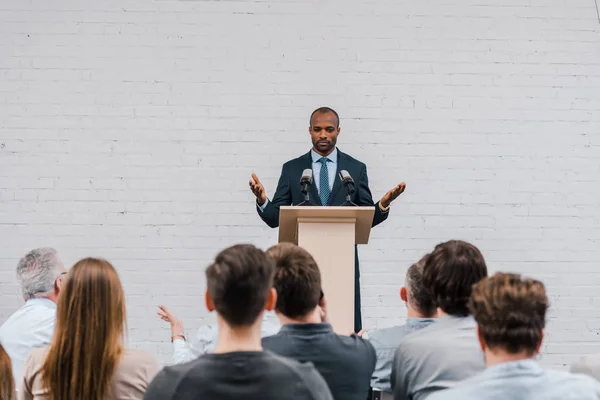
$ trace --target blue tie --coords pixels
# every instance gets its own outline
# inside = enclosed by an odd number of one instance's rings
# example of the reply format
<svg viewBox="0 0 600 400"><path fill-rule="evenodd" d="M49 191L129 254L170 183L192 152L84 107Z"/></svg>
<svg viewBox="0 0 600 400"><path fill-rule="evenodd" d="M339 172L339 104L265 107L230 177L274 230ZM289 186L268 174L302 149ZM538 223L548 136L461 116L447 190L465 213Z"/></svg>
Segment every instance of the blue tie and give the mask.
<svg viewBox="0 0 600 400"><path fill-rule="evenodd" d="M321 163L320 174L319 195L321 202L323 206L327 205L329 199L330 193L329 180L328 173L327 162L330 161L327 157L323 157L317 161Z"/></svg>

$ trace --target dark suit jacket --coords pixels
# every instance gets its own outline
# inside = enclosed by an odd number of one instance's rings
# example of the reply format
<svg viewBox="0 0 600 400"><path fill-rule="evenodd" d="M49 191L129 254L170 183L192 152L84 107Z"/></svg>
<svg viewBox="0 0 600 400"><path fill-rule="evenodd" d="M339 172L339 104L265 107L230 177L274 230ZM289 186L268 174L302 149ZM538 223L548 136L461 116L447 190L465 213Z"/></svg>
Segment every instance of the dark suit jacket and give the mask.
<svg viewBox="0 0 600 400"><path fill-rule="evenodd" d="M305 199L301 192L300 179L304 169L312 169L312 162L311 153L309 152L284 164L275 194L263 211L257 208L258 213L261 218L268 226L275 228L279 226L279 217L280 207L299 204ZM338 150L337 170L332 190L327 206L339 206L346 202L346 191L341 182L339 175L339 170L346 170L355 180L356 192L351 196L351 201L359 206L375 206L375 212L372 226L375 226L387 219L389 212L382 212L378 203L374 204L368 184L367 169L365 164ZM309 193L310 199L318 205L322 205L315 184L310 187Z"/></svg>
<svg viewBox="0 0 600 400"><path fill-rule="evenodd" d="M264 349L285 357L293 359L302 363L311 362L327 383L335 400L366 400L370 385L371 377L376 365L376 353L371 343L355 335L349 336L344 336L336 334L328 323L298 323L283 325L278 334L262 339L262 345Z"/></svg>

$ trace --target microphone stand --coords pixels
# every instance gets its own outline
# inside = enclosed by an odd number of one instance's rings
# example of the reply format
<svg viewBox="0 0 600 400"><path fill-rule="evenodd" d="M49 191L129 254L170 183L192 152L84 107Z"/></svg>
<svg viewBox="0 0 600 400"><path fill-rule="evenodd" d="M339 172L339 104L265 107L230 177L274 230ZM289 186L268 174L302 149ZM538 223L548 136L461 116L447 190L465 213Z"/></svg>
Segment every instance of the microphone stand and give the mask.
<svg viewBox="0 0 600 400"><path fill-rule="evenodd" d="M311 184L310 180L306 179L301 182L301 193L303 194L304 198L304 200L300 203L296 205L298 206L316 206L316 205L310 198L308 188Z"/></svg>
<svg viewBox="0 0 600 400"><path fill-rule="evenodd" d="M351 199L351 195L356 192L355 191L354 185L350 182L344 182L344 184L346 188L346 201L340 206L344 206L357 207L358 205L352 202Z"/></svg>

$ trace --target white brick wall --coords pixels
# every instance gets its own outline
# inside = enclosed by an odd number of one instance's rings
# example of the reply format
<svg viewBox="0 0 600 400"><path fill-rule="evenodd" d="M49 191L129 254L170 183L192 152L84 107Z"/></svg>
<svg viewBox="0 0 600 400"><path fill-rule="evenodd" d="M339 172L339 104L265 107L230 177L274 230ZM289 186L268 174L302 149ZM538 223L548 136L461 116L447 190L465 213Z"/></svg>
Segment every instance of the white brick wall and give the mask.
<svg viewBox="0 0 600 400"><path fill-rule="evenodd" d="M483 250L492 270L520 271L545 280L554 301L543 362L561 367L583 353L600 351L600 160L600 28L593 0L579 0L281 1L150 1L0 0L0 322L20 304L14 277L15 261L32 247L55 246L69 266L85 255L105 256L117 266L127 290L131 342L169 359L169 333L155 314L157 304L164 303L179 313L191 333L207 317L203 304L203 269L218 250L236 242L253 242L265 248L276 241L276 232L265 227L256 214L246 180L256 171L272 195L282 162L309 150L308 113L321 104L335 107L343 117L339 148L366 162L376 198L402 179L408 181L408 192L394 206L390 220L374 230L370 245L361 249L365 325L380 327L400 322L406 314L397 296L406 267L439 242L455 237L472 241Z"/></svg>

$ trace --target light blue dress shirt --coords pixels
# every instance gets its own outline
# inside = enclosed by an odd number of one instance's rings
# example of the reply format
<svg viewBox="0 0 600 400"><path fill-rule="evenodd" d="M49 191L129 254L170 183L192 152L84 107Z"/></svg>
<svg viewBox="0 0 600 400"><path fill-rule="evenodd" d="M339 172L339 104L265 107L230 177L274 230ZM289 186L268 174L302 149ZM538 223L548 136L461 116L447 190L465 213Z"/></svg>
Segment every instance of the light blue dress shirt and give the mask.
<svg viewBox="0 0 600 400"><path fill-rule="evenodd" d="M338 151L337 146L330 155L326 157L332 161L327 163L330 192L333 188L333 187L337 171L338 159ZM320 172L321 168L321 163L317 161L323 157L314 151L312 148L310 152L312 160L313 184L319 193ZM258 206L262 213L266 207L269 203L268 197L263 205Z"/></svg>
<svg viewBox="0 0 600 400"><path fill-rule="evenodd" d="M34 298L29 300L18 310L10 316L0 328L0 342L11 359L13 374L16 382L20 382L24 360L34 348L38 348L48 346L51 342L54 331L56 316L56 304L50 300L43 298Z"/></svg>
<svg viewBox="0 0 600 400"><path fill-rule="evenodd" d="M530 359L499 364L490 367L480 374L458 384L454 388L434 393L426 400L596 400L600 399L600 383L585 375L574 374L564 371L545 370L534 360Z"/></svg>
<svg viewBox="0 0 600 400"><path fill-rule="evenodd" d="M390 379L394 355L396 349L401 340L408 335L419 330L427 327L435 322L436 318L408 318L405 325L391 327L364 333L363 338L368 339L374 347L377 355L377 361L371 382L371 387L380 389L382 391L390 393L392 392Z"/></svg>

